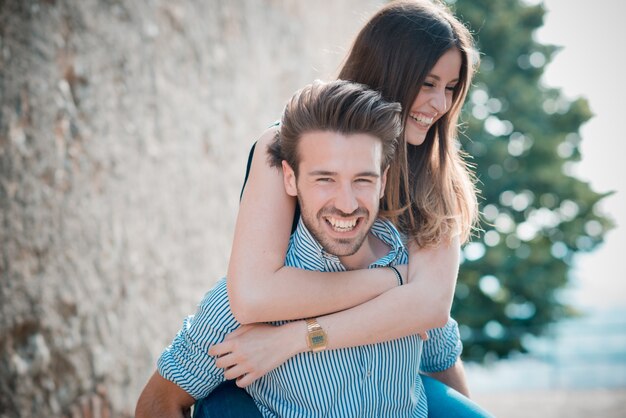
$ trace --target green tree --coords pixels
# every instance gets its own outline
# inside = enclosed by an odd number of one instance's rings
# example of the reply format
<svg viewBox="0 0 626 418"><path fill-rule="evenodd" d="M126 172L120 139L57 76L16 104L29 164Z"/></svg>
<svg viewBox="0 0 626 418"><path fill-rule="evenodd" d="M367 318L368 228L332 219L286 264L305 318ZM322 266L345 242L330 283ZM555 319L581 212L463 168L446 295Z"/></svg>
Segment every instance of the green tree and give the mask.
<svg viewBox="0 0 626 418"><path fill-rule="evenodd" d="M541 76L558 48L538 43L533 39L533 32L543 25L544 5L529 5L517 0L459 0L449 2L456 15L469 25L476 37L482 63L464 109L461 143L475 165L481 193L481 231L473 241L464 247L464 258L452 312L460 324L467 359L482 360L486 357L504 357L515 351L525 352L524 336L541 334L550 323L573 314L574 310L559 298L559 292L567 283L573 256L578 252L591 250L603 240L604 233L611 227L611 221L597 211L597 203L607 195L594 192L588 184L574 177L571 170L573 164L580 159L580 126L592 116L585 98L571 101L564 98L559 89L542 85Z"/></svg>

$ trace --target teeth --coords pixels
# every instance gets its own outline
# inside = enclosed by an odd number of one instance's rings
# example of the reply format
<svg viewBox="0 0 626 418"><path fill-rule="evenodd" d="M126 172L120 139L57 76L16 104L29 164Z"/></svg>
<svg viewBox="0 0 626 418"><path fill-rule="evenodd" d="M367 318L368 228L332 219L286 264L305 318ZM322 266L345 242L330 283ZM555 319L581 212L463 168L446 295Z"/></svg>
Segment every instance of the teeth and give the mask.
<svg viewBox="0 0 626 418"><path fill-rule="evenodd" d="M432 124L434 119L433 117L427 117L420 114L416 114L410 113L410 117L417 122L420 123L428 125Z"/></svg>
<svg viewBox="0 0 626 418"><path fill-rule="evenodd" d="M357 220L357 219L348 220L344 220L335 218L328 218L329 223L330 223L335 230L341 231L343 232L351 230L356 226Z"/></svg>

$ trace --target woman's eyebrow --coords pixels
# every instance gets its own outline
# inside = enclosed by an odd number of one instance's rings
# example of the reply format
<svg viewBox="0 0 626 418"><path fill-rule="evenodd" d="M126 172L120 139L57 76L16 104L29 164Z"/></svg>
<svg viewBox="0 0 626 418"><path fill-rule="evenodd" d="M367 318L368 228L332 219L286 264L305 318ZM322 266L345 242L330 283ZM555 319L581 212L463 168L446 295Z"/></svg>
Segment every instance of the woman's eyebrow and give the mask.
<svg viewBox="0 0 626 418"><path fill-rule="evenodd" d="M437 81L441 81L441 78L438 76L433 74L429 74L427 77L433 78L437 80ZM458 82L459 80L459 78L455 78L455 79L449 81L448 83Z"/></svg>

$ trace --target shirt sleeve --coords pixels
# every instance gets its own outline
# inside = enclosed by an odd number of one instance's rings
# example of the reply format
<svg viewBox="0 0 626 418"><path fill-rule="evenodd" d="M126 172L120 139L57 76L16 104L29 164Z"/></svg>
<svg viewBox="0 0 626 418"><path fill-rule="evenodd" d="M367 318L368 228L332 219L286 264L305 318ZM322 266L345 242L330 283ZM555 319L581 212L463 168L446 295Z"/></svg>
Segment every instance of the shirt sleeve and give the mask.
<svg viewBox="0 0 626 418"><path fill-rule="evenodd" d="M422 372L430 373L443 371L453 366L461 354L463 346L460 337L457 323L454 319L450 318L444 327L433 329L428 331L429 339L424 342L423 351L420 368Z"/></svg>
<svg viewBox="0 0 626 418"><path fill-rule="evenodd" d="M195 399L204 398L224 380L223 370L215 366L215 359L208 354L209 347L223 341L227 334L241 326L235 319L230 308L225 279L221 279L205 296L199 305L196 314L188 317L184 321L182 327L173 340L170 346L165 349L157 361L157 370L161 376L179 386Z"/></svg>

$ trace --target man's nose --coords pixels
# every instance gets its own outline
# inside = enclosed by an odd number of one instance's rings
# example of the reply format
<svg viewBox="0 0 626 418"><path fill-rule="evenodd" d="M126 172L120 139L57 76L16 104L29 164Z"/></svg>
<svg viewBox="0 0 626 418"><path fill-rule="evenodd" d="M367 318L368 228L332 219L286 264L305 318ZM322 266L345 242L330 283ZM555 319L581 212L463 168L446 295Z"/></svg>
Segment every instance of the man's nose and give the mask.
<svg viewBox="0 0 626 418"><path fill-rule="evenodd" d="M351 185L345 185L339 189L337 194L335 197L335 207L339 210L344 213L349 214L355 211L358 207L358 203L354 192Z"/></svg>

